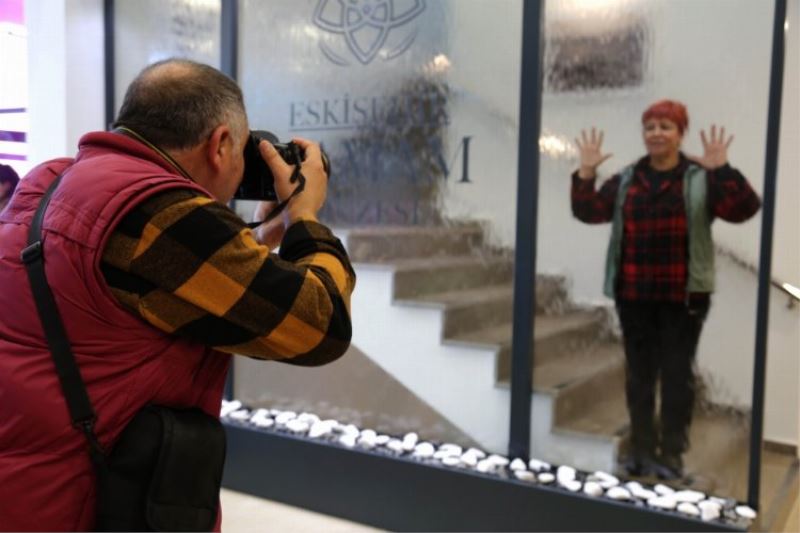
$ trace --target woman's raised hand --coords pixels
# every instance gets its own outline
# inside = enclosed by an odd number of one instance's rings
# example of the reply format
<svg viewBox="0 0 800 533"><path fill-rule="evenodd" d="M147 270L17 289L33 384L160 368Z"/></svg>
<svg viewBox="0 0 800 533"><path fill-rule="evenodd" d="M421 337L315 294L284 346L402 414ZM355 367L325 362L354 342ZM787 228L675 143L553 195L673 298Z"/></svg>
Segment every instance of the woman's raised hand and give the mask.
<svg viewBox="0 0 800 533"><path fill-rule="evenodd" d="M721 127L718 134L716 124L712 124L710 131L710 139L707 138L705 130L700 131L701 140L704 148L704 153L702 157L692 156L688 157L708 170L719 168L727 163L727 150L733 140L734 136L730 135L726 140L725 135L725 128Z"/></svg>
<svg viewBox="0 0 800 533"><path fill-rule="evenodd" d="M592 127L590 135L587 135L586 129L581 131L581 141L576 138L575 141L580 153L580 165L578 175L581 179L593 179L596 175L597 167L612 156L614 154L602 154L602 145L604 135L602 129L598 132L595 127Z"/></svg>

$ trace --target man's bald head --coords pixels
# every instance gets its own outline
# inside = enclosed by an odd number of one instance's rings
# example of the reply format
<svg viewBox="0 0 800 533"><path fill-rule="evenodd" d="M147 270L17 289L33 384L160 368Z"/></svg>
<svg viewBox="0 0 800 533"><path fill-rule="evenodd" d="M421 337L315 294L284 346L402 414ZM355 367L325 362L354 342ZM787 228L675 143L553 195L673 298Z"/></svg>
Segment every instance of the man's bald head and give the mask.
<svg viewBox="0 0 800 533"><path fill-rule="evenodd" d="M149 65L135 78L128 88L115 125L130 128L160 148L167 150L181 150L193 147L205 140L216 127L223 123L229 125L237 138L246 131L247 123L241 90L234 81L210 66L183 59L169 59Z"/></svg>

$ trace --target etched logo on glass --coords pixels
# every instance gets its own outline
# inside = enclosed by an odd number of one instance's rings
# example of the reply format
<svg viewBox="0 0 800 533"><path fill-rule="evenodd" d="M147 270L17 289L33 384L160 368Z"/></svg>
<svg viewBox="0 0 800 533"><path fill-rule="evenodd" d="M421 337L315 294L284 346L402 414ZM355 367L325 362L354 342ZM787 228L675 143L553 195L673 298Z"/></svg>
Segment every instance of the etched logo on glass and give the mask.
<svg viewBox="0 0 800 533"><path fill-rule="evenodd" d="M313 23L323 30L343 36L346 49L361 63L366 65L378 56L387 61L398 57L412 45L417 35L417 29L402 28L426 10L425 0L319 0L313 16ZM325 42L320 42L320 50L332 62L341 66L350 65L349 61Z"/></svg>

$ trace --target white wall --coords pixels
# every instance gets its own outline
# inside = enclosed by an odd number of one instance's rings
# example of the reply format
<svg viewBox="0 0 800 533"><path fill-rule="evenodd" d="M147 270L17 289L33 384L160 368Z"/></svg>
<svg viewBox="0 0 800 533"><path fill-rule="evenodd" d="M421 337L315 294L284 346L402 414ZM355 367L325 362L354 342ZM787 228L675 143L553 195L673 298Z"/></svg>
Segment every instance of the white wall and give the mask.
<svg viewBox="0 0 800 533"><path fill-rule="evenodd" d="M27 0L25 5L26 23L28 32L29 107L30 111L29 156L31 162L36 163L55 157L72 156L76 153L78 140L85 132L104 129L103 36L101 0Z"/></svg>

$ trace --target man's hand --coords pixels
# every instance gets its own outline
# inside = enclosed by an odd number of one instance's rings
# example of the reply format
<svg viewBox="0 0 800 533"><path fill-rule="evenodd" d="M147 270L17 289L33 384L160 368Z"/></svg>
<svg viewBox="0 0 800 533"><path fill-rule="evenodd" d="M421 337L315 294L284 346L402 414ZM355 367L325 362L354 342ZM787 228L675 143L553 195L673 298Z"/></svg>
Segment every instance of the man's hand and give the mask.
<svg viewBox="0 0 800 533"><path fill-rule="evenodd" d="M706 136L705 130L700 130L700 134L705 154L701 157L695 156L686 156L708 170L712 170L724 166L727 162L727 151L733 140L734 136L732 134L726 141L725 136L725 128L721 126L718 137L716 124L712 124L710 132L711 136L710 141Z"/></svg>
<svg viewBox="0 0 800 533"><path fill-rule="evenodd" d="M279 246L285 233L286 227L280 218L276 217L271 220L262 224L253 230L258 243L268 246L271 251ZM264 201L257 204L253 217L253 221L260 221L265 219L277 206L278 202L273 201L269 202Z"/></svg>
<svg viewBox="0 0 800 533"><path fill-rule="evenodd" d="M598 166L611 157L614 154L602 154L602 146L604 134L602 130L598 133L595 127L591 128L591 136L587 136L587 132L583 129L581 133L582 142L576 138L575 141L580 153L580 167L578 173L579 178L584 179L591 179L596 177L596 171Z"/></svg>
<svg viewBox="0 0 800 533"><path fill-rule="evenodd" d="M316 221L318 212L324 204L327 192L327 176L324 169L319 145L311 141L300 138L291 139L304 150L305 158L301 166L301 172L306 180L305 189L290 200L286 210L286 227L300 220L309 220ZM290 183L290 178L293 172L293 166L287 164L273 146L268 141L263 141L258 145L261 155L274 175L275 181L275 188L278 199L282 201L290 197L298 183Z"/></svg>

